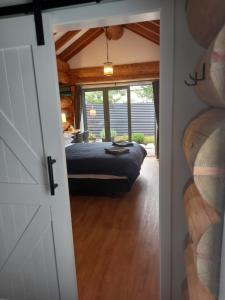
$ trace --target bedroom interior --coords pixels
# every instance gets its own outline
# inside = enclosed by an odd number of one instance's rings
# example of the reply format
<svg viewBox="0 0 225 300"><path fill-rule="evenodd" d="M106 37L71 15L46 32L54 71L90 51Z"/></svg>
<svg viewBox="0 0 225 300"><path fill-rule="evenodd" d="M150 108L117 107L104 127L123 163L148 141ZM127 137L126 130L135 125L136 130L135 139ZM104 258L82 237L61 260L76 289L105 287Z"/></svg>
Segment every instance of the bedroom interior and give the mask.
<svg viewBox="0 0 225 300"><path fill-rule="evenodd" d="M224 110L225 0L92 0L2 0L0 4L0 77L0 191L0 299L30 299L58 300L99 299L149 299L174 300L225 299L224 178ZM63 32L56 41L72 35L75 41L78 37L73 31L83 28L93 28L158 20L160 15L160 163L153 157L146 157L141 167L141 173L130 187L131 191L118 195L84 195L76 193L69 198L63 130L67 139L73 136L76 146L104 145L100 140L109 140L107 150L112 147L112 139L119 137L126 152L129 147L124 141L133 142L132 88L140 87L140 79L128 78L133 85L124 85L124 79L118 78L121 84L109 86L110 78L99 86L100 82L82 84L82 80L101 78L102 83L104 63L111 62L109 71L119 71L121 76L131 75L127 68L135 74L141 63L141 70L152 69L152 58L134 62L116 61L112 53L113 41L108 40L108 60L104 32L73 57L76 80L72 81L70 61L58 60L59 72L70 83L59 86L63 97L60 102L53 33ZM117 104L124 116L123 131L115 128L110 94L123 96ZM82 53L93 48L96 41L102 38L104 45L94 56L102 55L99 64L91 65L92 55L82 58ZM123 56L121 51L119 57L126 57L131 51L135 54L140 43L136 42ZM151 195L151 199L159 199L159 208L154 206L157 202L144 196ZM77 266L75 266L73 236L74 235ZM79 297L77 291L76 268L78 277ZM150 85L152 80L145 79L145 85ZM94 128L94 121L98 121L99 127ZM76 95L81 95L81 101L76 100ZM160 285L157 273L160 268ZM148 130L144 137L152 134ZM129 153L122 153L120 157L124 157ZM61 115L60 104L64 105ZM82 62L89 65L78 65ZM73 224L72 233L71 212ZM88 73L83 72L84 67Z"/></svg>
<svg viewBox="0 0 225 300"><path fill-rule="evenodd" d="M10 150L15 154L14 160L3 161L5 156L1 155L1 163L6 163L1 184L1 210L4 214L2 220L6 234L1 235L6 248L1 247L2 261L5 261L7 250L10 256L1 272L0 291L4 298L11 298L14 291L22 293L28 291L35 298L42 299L49 298L49 288L56 296L49 299L78 299L74 285L73 260L70 217L70 209L65 207L69 201L65 168L65 150L62 144L59 120L59 103L54 48L52 33L53 26L59 33L62 26L68 26L67 31L83 27L85 22L90 28L130 22L130 17L134 17L133 22L140 22L137 17L142 17L142 21L150 20L149 16L160 14L161 39L160 68L160 113L161 117L160 124L160 242L160 299L181 299L181 284L185 277L183 240L187 231L182 198L184 184L192 173L187 166L182 150L181 143L183 132L189 120L206 106L198 100L194 90L184 84L184 80L190 83L201 77L202 67L198 71L198 75L194 74L195 65L205 50L195 42L187 27L187 3L201 5L192 12L204 12L209 6L204 4L222 5L224 1L201 0L197 1L173 0L128 0L118 1L104 0L100 3L89 4L84 0L85 4L43 12L45 45L37 47L34 19L33 15L27 15L0 20L1 50L6 56L1 58L9 75L7 79L1 67L1 113L6 113L8 120L3 118L4 124L9 121L15 135L19 131L23 138L33 149L33 153L37 153L37 147L33 147L26 135L26 131L31 133L32 142L36 143L38 139L43 147L38 156L51 155L56 161L53 166L57 187L55 196L51 197L47 175L44 182L44 192L42 182L37 180L37 184L24 184L23 180L28 178L26 173L15 172L13 161L17 160L19 169L20 163L29 167L34 165L35 160L31 160L29 166L24 158L24 153L18 145L18 136L9 145L10 149L4 146L9 142L10 131L8 126L1 127L2 150L10 157ZM36 242L28 248L24 238L35 224L48 229L49 238L43 239L43 232L36 233L36 238L32 236L32 241L41 239L47 245L54 246L49 254L55 254L55 264L46 254ZM30 201L41 210L32 220L31 224L25 223L20 208L30 208ZM16 113L16 123L6 109L15 95L15 86L17 86L16 100L12 106ZM224 9L219 9L216 14L204 21L201 28L196 25L192 28L202 29L205 33L206 24L220 16L219 12L224 12ZM23 2L29 2L29 0L2 0L0 6ZM184 284L182 290L186 299L190 299L189 286ZM18 102L30 113L25 117L20 117L24 110L15 108ZM36 267L31 273L27 257L33 251L32 265ZM24 273L15 278L18 273L14 266L18 263ZM44 273L46 266L42 261L50 263L52 272ZM12 57L16 61L16 57L21 60L21 70L17 65L12 63ZM39 114L34 112L37 102L40 109L40 121L35 118ZM11 228L5 222L14 220L14 213L18 218ZM191 277L195 265L189 260L190 273L186 275ZM95 222L90 218L91 223L86 232L90 232ZM187 199L193 196L191 188L187 192ZM49 0L38 1L34 3L54 3ZM37 132L39 127L43 128L43 137ZM31 285L31 280L38 284L38 289ZM36 90L32 82L36 73ZM121 219L119 217L116 228L121 227ZM27 275L24 287L21 277ZM28 224L20 239L21 229ZM193 254L191 247L187 247L187 253ZM48 175L46 163L42 170ZM23 77L22 80L15 80L15 75ZM56 278L57 273L58 279L48 285L49 281ZM8 169L10 178L4 177ZM32 3L28 3L29 9L33 10ZM17 245L11 254L11 246ZM28 117L31 127L26 124ZM67 114L62 119L67 122ZM10 87L7 91L6 80ZM108 226L108 217L104 222ZM33 60L29 59L32 51ZM35 175L32 168L30 175ZM6 211L9 206L13 211ZM51 214L44 213L51 209ZM95 116L95 108L91 111ZM222 267L222 283L224 277ZM10 230L17 226L16 231ZM101 66L107 60L103 59ZM98 277L97 271L93 276ZM112 278L107 276L108 282ZM90 288L87 282L86 289ZM215 10L209 9L214 14ZM188 78L188 73L193 79ZM39 16L43 13L39 10ZM53 269L57 264L57 270ZM219 299L225 299L222 295ZM119 271L115 270L117 276ZM16 179L17 184L13 185ZM70 0L74 3L78 1ZM25 127L25 131L20 126Z"/></svg>
<svg viewBox="0 0 225 300"><path fill-rule="evenodd" d="M100 28L87 28L80 30L54 32L54 37L59 84L62 125L64 134L71 207L79 298L85 300L96 298L109 299L123 299L128 293L129 299L146 299L147 295L157 300L159 296L159 222L158 218L159 144L159 59L160 20L123 24ZM104 75L104 65L110 61L110 74ZM90 285L91 294L84 288L87 280ZM132 291L127 290L132 281L136 281ZM106 276L92 276L97 270ZM146 282L140 293L141 280ZM116 153L106 153L115 149ZM118 154L118 150L128 152ZM112 281L109 285L107 277ZM131 261L124 258L132 257Z"/></svg>

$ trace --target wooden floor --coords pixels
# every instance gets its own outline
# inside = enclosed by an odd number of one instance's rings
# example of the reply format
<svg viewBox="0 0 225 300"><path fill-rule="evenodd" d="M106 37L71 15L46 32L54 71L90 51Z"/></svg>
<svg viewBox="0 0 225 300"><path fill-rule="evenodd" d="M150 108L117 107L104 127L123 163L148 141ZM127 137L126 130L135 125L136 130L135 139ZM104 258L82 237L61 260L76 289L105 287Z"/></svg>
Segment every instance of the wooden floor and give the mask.
<svg viewBox="0 0 225 300"><path fill-rule="evenodd" d="M71 199L71 204L73 228L75 245L75 253L79 296L79 300L159 300L159 249L158 216L158 161L154 158L146 158L142 168L141 174L133 187L131 192L121 197L104 197L76 196Z"/></svg>

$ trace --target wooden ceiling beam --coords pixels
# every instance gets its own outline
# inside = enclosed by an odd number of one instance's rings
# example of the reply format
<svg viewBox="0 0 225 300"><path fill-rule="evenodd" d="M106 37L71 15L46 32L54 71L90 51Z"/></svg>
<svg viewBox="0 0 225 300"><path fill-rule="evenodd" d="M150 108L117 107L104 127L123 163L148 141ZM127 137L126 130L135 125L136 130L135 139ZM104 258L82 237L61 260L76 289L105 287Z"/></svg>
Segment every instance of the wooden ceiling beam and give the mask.
<svg viewBox="0 0 225 300"><path fill-rule="evenodd" d="M160 27L151 22L147 22L149 21L145 22L141 22L137 23L139 26L147 30L155 35L159 37L160 33Z"/></svg>
<svg viewBox="0 0 225 300"><path fill-rule="evenodd" d="M57 67L58 71L69 73L70 69L70 67L68 63L63 61L57 56L56 59L57 63Z"/></svg>
<svg viewBox="0 0 225 300"><path fill-rule="evenodd" d="M158 27L160 27L160 20L153 20L155 21L150 21L150 22Z"/></svg>
<svg viewBox="0 0 225 300"><path fill-rule="evenodd" d="M67 61L77 54L89 44L93 41L100 35L104 32L103 28L92 28L94 29L90 29L86 32L79 38L63 51L59 56L62 60Z"/></svg>
<svg viewBox="0 0 225 300"><path fill-rule="evenodd" d="M67 32L55 42L55 47L56 51L60 49L63 46L70 40L79 32L81 31L79 30L72 30L74 31L69 31Z"/></svg>
<svg viewBox="0 0 225 300"><path fill-rule="evenodd" d="M59 83L64 84L69 84L70 82L70 68L69 64L63 61L59 58L57 56L57 63L58 79Z"/></svg>
<svg viewBox="0 0 225 300"><path fill-rule="evenodd" d="M70 78L71 84L93 83L98 82L108 82L123 81L143 79L150 80L159 78L159 61L152 62L148 62L130 64L118 65L113 66L114 72L113 76L104 76L103 70L103 66L101 67L80 68L76 69L70 69Z"/></svg>
<svg viewBox="0 0 225 300"><path fill-rule="evenodd" d="M140 35L141 36L158 45L160 41L159 36L156 35L150 32L141 26L140 26L136 23L131 23L133 24L128 24L124 25L125 27L126 28L135 33Z"/></svg>

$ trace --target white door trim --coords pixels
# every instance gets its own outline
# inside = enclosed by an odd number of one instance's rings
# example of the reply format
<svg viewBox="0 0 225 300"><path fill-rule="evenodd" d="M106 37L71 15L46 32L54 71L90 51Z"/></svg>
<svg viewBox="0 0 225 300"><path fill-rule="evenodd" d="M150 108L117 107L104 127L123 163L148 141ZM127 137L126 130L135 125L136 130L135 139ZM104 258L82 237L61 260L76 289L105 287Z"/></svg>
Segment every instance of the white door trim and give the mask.
<svg viewBox="0 0 225 300"><path fill-rule="evenodd" d="M173 128L173 104L174 82L174 0L150 0L124 0L122 1L112 1L107 3L93 4L83 6L66 8L57 10L50 12L52 19L52 25L56 31L60 31L67 26L66 30L77 29L88 27L94 27L119 24L127 22L128 23L156 19L160 16L161 21L160 34L160 124L159 131L160 135L160 167L159 171L160 175L159 189L160 221L160 300L172 300L172 232L172 224L171 220L172 210L171 206L172 200L172 168L173 164L172 159L173 144L172 146Z"/></svg>
<svg viewBox="0 0 225 300"><path fill-rule="evenodd" d="M172 267L172 196L173 179L172 177L173 161L172 159L173 155L173 106L174 84L174 4L174 0L167 0L162 9L161 8L160 55L160 111L159 115L160 117L159 137L160 141L159 154L160 159L159 170L159 215L160 237L160 300L173 300L172 289L172 282L173 278Z"/></svg>

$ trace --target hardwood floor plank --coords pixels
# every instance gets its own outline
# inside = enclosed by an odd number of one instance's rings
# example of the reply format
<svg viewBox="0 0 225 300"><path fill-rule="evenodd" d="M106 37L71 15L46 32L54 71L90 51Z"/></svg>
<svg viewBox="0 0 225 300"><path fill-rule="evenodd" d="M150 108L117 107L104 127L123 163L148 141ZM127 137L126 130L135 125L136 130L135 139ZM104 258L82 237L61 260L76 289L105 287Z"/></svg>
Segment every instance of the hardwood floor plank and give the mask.
<svg viewBox="0 0 225 300"><path fill-rule="evenodd" d="M71 207L74 237L77 275L79 296L79 300L159 300L159 261L158 200L159 189L158 184L158 161L154 158L147 157L142 167L141 174L133 186L132 191L120 197L90 196L75 196L71 197Z"/></svg>

